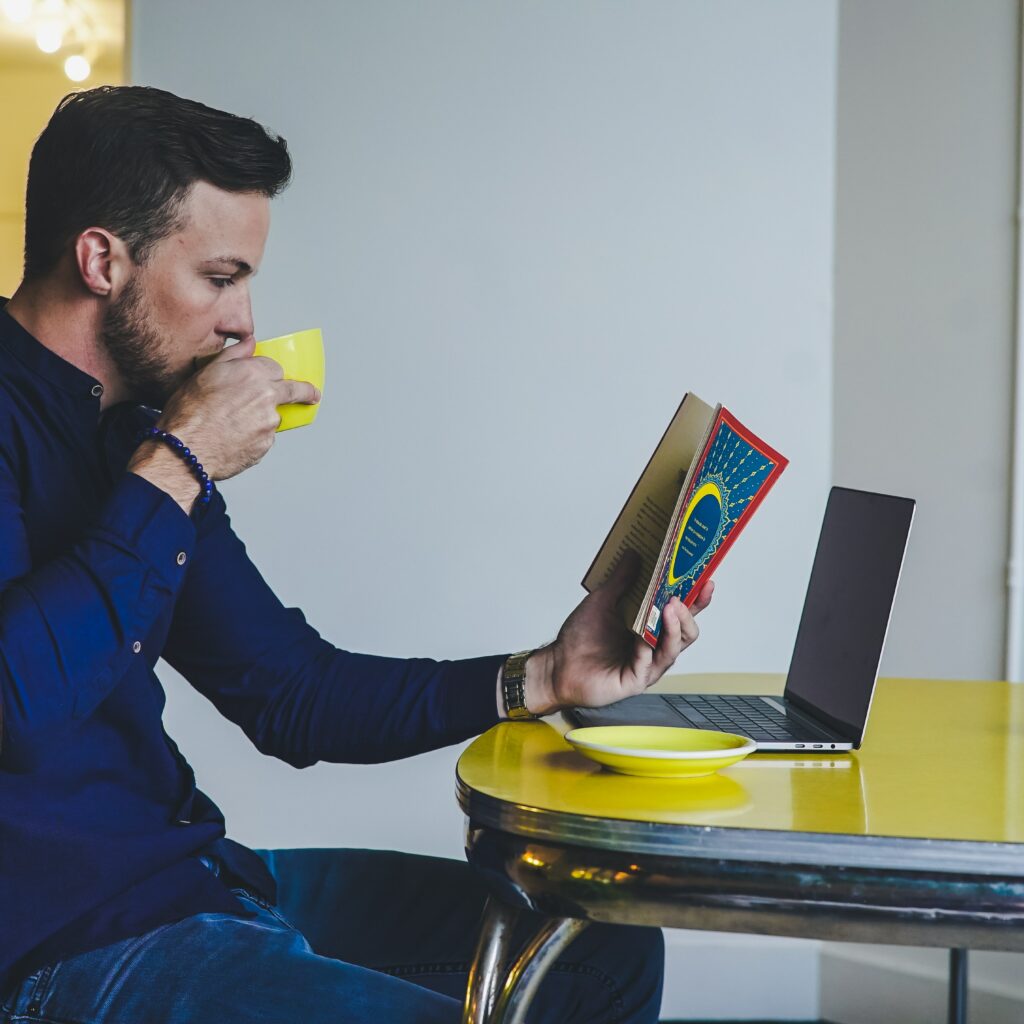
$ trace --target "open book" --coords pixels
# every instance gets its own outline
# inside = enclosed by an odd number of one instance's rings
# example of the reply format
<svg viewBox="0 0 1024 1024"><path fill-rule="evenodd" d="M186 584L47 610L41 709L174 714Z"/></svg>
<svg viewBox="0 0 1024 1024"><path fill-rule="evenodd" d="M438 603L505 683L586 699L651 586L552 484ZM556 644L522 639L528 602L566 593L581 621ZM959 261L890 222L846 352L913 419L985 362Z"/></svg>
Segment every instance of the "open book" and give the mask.
<svg viewBox="0 0 1024 1024"><path fill-rule="evenodd" d="M582 582L588 592L603 582L628 548L638 552L642 567L632 588L623 601L628 626L652 646L656 646L661 627L661 609L675 595L689 607L789 461L760 440L720 405L713 408L691 393L687 393Z"/></svg>

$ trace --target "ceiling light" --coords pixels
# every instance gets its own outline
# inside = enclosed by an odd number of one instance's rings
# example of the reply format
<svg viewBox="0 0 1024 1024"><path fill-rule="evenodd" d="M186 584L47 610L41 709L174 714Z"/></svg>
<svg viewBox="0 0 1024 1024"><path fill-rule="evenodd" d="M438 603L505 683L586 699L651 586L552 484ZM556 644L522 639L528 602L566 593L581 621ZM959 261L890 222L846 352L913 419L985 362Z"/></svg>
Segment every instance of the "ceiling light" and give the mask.
<svg viewBox="0 0 1024 1024"><path fill-rule="evenodd" d="M36 32L36 44L43 53L54 53L61 48L63 41L63 32L61 26L55 23L48 23L40 26Z"/></svg>
<svg viewBox="0 0 1024 1024"><path fill-rule="evenodd" d="M0 7L9 20L17 24L20 24L28 21L32 13L33 0L2 0Z"/></svg>
<svg viewBox="0 0 1024 1024"><path fill-rule="evenodd" d="M84 81L88 77L91 72L91 67L88 60L80 54L76 54L68 57L64 64L64 70L67 77L73 81L78 82Z"/></svg>

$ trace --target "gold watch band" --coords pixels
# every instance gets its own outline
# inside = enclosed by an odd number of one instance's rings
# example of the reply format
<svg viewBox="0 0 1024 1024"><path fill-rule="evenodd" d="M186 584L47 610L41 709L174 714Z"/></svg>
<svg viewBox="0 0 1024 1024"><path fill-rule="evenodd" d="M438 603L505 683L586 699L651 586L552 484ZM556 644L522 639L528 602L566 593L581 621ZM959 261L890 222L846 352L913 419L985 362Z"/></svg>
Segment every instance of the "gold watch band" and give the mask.
<svg viewBox="0 0 1024 1024"><path fill-rule="evenodd" d="M531 649L513 654L507 658L502 669L502 692L505 711L509 719L516 720L537 718L528 709L526 705L525 682L526 662L535 651Z"/></svg>

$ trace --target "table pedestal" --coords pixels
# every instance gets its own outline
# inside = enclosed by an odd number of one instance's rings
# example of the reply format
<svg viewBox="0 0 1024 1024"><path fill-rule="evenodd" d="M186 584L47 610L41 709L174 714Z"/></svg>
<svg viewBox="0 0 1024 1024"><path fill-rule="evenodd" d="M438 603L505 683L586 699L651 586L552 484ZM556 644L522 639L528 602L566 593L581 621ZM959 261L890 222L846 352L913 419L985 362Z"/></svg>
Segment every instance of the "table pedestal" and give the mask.
<svg viewBox="0 0 1024 1024"><path fill-rule="evenodd" d="M553 918L543 922L521 952L509 963L511 937L519 911L492 897L487 902L479 941L470 974L463 1012L463 1024L523 1024L529 1006L542 979L559 954L589 924L585 919Z"/></svg>

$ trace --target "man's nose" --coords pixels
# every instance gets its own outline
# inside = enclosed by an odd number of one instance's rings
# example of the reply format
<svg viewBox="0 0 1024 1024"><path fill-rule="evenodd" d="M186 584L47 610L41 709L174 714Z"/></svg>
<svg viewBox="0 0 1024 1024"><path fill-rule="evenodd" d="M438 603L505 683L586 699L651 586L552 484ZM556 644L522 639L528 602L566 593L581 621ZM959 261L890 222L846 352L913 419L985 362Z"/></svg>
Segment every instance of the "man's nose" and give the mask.
<svg viewBox="0 0 1024 1024"><path fill-rule="evenodd" d="M244 338L254 333L254 324L252 312L251 298L248 287L237 286L234 290L237 294L230 308L226 310L217 332L224 336L230 336Z"/></svg>

